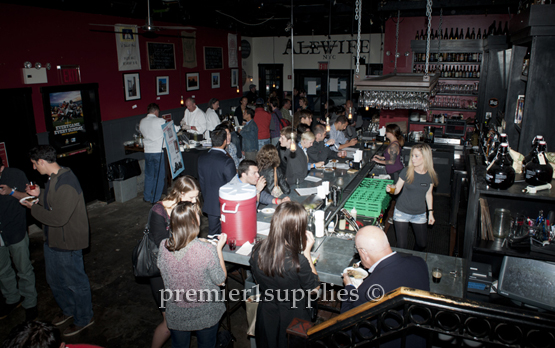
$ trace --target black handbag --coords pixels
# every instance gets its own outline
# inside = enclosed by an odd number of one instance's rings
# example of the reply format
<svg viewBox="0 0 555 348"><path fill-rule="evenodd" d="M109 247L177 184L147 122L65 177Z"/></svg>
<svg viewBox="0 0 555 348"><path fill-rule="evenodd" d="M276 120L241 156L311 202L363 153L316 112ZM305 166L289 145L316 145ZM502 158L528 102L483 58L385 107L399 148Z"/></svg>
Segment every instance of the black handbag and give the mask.
<svg viewBox="0 0 555 348"><path fill-rule="evenodd" d="M160 276L160 271L157 265L157 261L159 248L150 237L150 221L152 210L149 213L148 220L143 233L143 237L135 247L132 254L132 260L134 275L137 277L153 277Z"/></svg>

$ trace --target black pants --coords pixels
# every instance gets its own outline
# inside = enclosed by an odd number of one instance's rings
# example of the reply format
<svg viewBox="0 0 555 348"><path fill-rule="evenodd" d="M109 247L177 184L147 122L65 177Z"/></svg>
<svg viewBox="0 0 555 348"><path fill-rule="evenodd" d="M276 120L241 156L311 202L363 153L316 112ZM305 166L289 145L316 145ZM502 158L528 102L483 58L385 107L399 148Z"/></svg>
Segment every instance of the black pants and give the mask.
<svg viewBox="0 0 555 348"><path fill-rule="evenodd" d="M208 238L211 238L221 234L221 225L220 216L218 215L211 215L207 214L208 218L209 228Z"/></svg>
<svg viewBox="0 0 555 348"><path fill-rule="evenodd" d="M415 234L415 243L414 250L419 251L423 251L427 246L427 224L417 224L411 223ZM406 249L408 245L408 230L409 222L402 222L394 221L395 230L397 242L396 247Z"/></svg>

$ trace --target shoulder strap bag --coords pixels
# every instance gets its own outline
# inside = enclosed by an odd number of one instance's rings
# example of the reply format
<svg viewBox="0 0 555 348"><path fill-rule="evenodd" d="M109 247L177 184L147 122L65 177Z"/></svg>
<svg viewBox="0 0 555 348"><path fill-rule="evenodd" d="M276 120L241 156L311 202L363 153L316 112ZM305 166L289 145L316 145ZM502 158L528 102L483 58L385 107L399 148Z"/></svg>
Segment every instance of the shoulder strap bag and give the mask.
<svg viewBox="0 0 555 348"><path fill-rule="evenodd" d="M134 248L132 256L132 260L134 275L137 277L153 277L160 276L160 271L157 265L157 261L159 248L150 237L150 221L152 210L150 210L147 223L143 232L143 237Z"/></svg>

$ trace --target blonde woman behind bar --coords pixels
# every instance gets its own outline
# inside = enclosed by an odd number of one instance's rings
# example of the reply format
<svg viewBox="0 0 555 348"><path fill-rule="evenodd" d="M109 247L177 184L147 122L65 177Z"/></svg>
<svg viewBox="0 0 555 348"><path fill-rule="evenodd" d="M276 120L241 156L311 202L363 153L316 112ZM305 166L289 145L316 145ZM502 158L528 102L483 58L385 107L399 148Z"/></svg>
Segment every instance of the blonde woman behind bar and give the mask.
<svg viewBox="0 0 555 348"><path fill-rule="evenodd" d="M435 221L433 210L433 187L438 185L438 179L435 171L433 167L433 160L431 148L426 144L418 144L412 147L408 166L402 170L397 181L394 194L400 194L397 200L393 217L397 241L397 247L406 249L408 243L407 238L409 222L411 223L415 234L415 243L414 250L421 251L425 249L427 245L427 224L433 225Z"/></svg>

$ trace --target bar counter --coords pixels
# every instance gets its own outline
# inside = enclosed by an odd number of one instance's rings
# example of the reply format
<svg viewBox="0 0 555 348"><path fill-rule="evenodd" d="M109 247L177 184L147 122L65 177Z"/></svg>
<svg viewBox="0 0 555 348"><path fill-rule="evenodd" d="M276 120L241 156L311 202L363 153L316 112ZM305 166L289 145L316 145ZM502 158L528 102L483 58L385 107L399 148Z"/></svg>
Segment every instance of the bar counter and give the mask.
<svg viewBox="0 0 555 348"><path fill-rule="evenodd" d="M329 181L331 186L338 186L342 188L341 203L336 206L330 205L325 208L325 227L331 222L335 215L342 207L364 178L373 174L377 175L386 173L384 167L371 162L371 158L377 153L381 153L385 146L373 150L365 148L363 157L365 164L357 173L349 174L347 170L337 169L332 172L325 172L321 170L313 169L309 172L309 176L321 178L321 181L315 182L304 180L298 185L291 185L291 192L288 196L294 201L301 203L306 200L308 196L299 196L294 189L299 188L317 187L321 185L323 181ZM343 285L341 273L347 267L351 266L355 259L354 239L349 238L348 234L339 237L337 233L330 233L321 238L317 238L312 250L312 256L318 258L316 265L320 281L326 283L334 285ZM466 260L437 254L418 252L410 250L393 248L394 251L413 254L421 257L426 261L430 274L430 288L432 292L449 296L464 297L464 284L466 265ZM226 245L223 253L225 261L249 267L250 256L241 255L232 250ZM432 283L431 271L435 266L443 269L443 276L440 283ZM272 214L263 214L260 206L256 221L270 223ZM339 178L343 178L343 185L338 185ZM275 208L275 205L267 205L271 208ZM262 234L257 237L266 238ZM350 236L354 238L354 231Z"/></svg>

